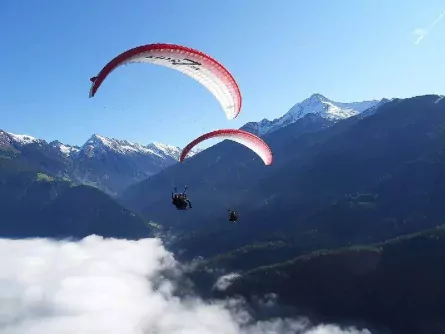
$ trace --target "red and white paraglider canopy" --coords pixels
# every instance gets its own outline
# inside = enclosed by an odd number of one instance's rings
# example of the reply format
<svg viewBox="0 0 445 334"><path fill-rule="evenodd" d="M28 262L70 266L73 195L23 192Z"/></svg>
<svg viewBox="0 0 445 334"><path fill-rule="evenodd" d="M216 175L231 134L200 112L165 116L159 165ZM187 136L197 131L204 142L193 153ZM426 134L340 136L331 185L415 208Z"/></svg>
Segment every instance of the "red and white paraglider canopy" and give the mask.
<svg viewBox="0 0 445 334"><path fill-rule="evenodd" d="M194 140L185 147L181 153L179 161L182 162L190 151L197 145L202 142L209 139L215 138L228 139L243 145L247 147L256 153L263 161L265 165L271 165L273 158L272 152L269 146L260 138L253 134L246 131L234 129L222 129L207 133L201 136Z"/></svg>
<svg viewBox="0 0 445 334"><path fill-rule="evenodd" d="M105 79L113 70L122 65L130 63L139 63L144 62L167 67L174 69L196 80L209 90L217 99L221 105L228 119L233 119L237 117L241 109L242 100L239 88L235 80L226 68L213 58L199 51L183 46L172 44L150 44L133 48L122 53L113 59L100 71L98 75L90 79L93 82L90 90L90 97L93 97Z"/></svg>

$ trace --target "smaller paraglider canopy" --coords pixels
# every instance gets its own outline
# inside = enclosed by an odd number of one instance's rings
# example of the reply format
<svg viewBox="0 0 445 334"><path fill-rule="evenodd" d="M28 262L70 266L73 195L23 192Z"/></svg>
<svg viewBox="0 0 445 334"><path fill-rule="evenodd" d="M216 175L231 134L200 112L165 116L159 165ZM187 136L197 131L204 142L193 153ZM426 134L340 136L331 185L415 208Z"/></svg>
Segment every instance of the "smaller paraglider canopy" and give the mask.
<svg viewBox="0 0 445 334"><path fill-rule="evenodd" d="M190 151L197 145L202 142L206 140L216 138L227 139L238 143L245 146L250 149L258 155L263 161L265 165L271 165L273 158L272 152L270 148L262 139L257 136L253 134L243 130L231 129L220 129L222 130L217 130L204 134L191 142L185 147L181 153L179 161L182 162Z"/></svg>

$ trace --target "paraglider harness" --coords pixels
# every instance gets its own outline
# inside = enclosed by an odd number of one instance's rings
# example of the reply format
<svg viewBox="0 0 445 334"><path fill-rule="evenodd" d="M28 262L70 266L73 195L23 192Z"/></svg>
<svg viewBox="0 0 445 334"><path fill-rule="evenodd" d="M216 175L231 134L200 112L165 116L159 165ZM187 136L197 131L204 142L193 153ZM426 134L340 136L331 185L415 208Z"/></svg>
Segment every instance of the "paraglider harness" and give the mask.
<svg viewBox="0 0 445 334"><path fill-rule="evenodd" d="M228 210L229 214L228 217L230 222L235 222L237 221L239 216L237 212L230 209Z"/></svg>
<svg viewBox="0 0 445 334"><path fill-rule="evenodd" d="M177 193L177 189L178 188L174 187L174 191L172 194L172 204L179 210L184 210L191 209L192 207L190 200L188 200L186 193L187 188L187 185L182 193Z"/></svg>

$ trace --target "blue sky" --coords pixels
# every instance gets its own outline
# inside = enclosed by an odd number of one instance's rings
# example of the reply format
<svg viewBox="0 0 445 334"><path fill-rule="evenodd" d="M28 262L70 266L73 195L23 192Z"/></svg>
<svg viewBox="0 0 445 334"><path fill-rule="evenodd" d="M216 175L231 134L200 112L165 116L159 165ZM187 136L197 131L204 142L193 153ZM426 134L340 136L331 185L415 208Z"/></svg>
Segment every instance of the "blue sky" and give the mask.
<svg viewBox="0 0 445 334"><path fill-rule="evenodd" d="M278 1L240 0L211 1L201 0L173 0L163 1L141 0L124 1L112 0L40 1L4 0L0 2L0 41L2 46L0 80L0 128L15 133L26 133L49 141L56 139L69 144L81 145L94 133L146 144L155 141L182 146L201 134L218 128L241 127L245 122L278 117L287 112L291 106L317 92L331 99L344 102L387 97L406 97L432 93L443 94L445 87L445 19L437 24L419 44L415 44L414 29L427 29L445 9L443 0L410 1L402 0L316 0L310 1L282 0ZM146 64L139 64L121 68L112 73L93 99L89 99L90 78L117 54L135 46L158 42L182 44L209 54L224 64L238 81L243 97L243 110L236 120L228 121L216 99L197 82L173 70Z"/></svg>

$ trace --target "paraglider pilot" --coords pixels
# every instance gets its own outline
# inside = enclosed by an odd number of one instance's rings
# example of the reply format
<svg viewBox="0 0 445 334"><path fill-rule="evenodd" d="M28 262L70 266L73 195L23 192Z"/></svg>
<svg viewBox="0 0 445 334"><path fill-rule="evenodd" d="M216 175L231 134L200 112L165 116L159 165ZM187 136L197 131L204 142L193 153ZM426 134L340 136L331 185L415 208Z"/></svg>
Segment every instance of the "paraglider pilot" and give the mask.
<svg viewBox="0 0 445 334"><path fill-rule="evenodd" d="M228 210L229 214L228 217L230 222L236 222L238 219L238 214L237 212L230 209Z"/></svg>
<svg viewBox="0 0 445 334"><path fill-rule="evenodd" d="M181 193L177 193L177 189L175 185L174 190L172 194L172 204L179 210L186 210L190 208L191 210L192 206L190 200L187 198L186 191L188 187L187 186L185 187L183 192Z"/></svg>

